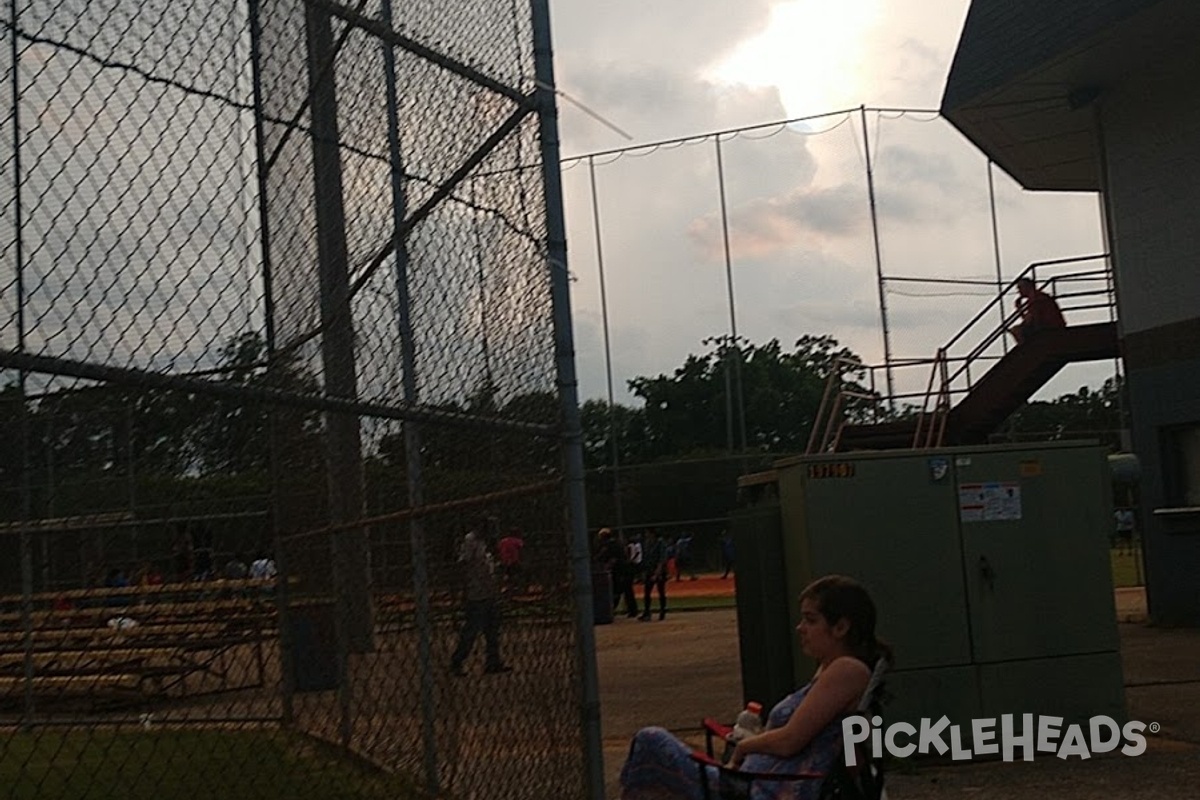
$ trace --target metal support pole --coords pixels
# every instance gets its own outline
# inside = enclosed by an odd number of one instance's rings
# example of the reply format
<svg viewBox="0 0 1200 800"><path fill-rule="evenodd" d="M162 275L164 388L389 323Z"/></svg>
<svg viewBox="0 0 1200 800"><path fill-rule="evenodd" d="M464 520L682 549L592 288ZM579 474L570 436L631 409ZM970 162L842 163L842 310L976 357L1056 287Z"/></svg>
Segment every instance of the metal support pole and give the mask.
<svg viewBox="0 0 1200 800"><path fill-rule="evenodd" d="M1123 338L1124 329L1119 307L1120 296L1119 279L1116 265L1119 259L1119 251L1111 204L1109 163L1102 101L1094 104L1094 127L1099 158L1100 181L1099 208L1101 228L1105 245L1109 292L1112 303L1109 320L1115 323L1119 338ZM1134 446L1126 390L1120 387L1118 395L1121 447L1123 451L1132 451ZM1114 360L1114 372L1120 383L1124 383L1124 361L1119 354Z"/></svg>
<svg viewBox="0 0 1200 800"><path fill-rule="evenodd" d="M491 346L489 332L489 320L483 240L478 222L480 212L476 194L476 182L472 180L470 188L470 200L472 207L472 225L475 247L476 275L479 286L479 321L481 333L481 347L484 366L484 378L483 385L489 394L489 400L495 389L491 360ZM396 158L393 170L394 180L399 180L403 176L397 132ZM403 214L407 206L401 204L397 230L403 222ZM392 59L392 72L394 75L394 55L390 48L387 52ZM394 91L394 82L389 84L389 90ZM396 246L404 246L404 241L397 241ZM404 254L406 264L408 256ZM494 448L495 442L493 438L492 443Z"/></svg>
<svg viewBox="0 0 1200 800"><path fill-rule="evenodd" d="M722 228L723 247L729 310L731 344L736 354L733 364L733 379L738 411L740 442L739 452L745 452L747 443L741 362L742 356L736 321L735 305L726 195L723 166L723 160L720 135L714 138L715 145ZM732 420L732 411L727 409L729 449L733 451ZM732 409L732 400L729 399L728 384L729 377L727 371L727 408Z"/></svg>
<svg viewBox="0 0 1200 800"><path fill-rule="evenodd" d="M264 119L264 100L262 86L262 33L260 15L260 0L248 0L250 35L256 169L258 192L258 206L264 305L264 332L268 361L276 348L276 344L273 272L271 254L271 229L269 185L270 169L267 159Z"/></svg>
<svg viewBox="0 0 1200 800"><path fill-rule="evenodd" d="M278 417L279 405L270 403L268 413L271 534L272 548L278 576L274 597L279 624L278 629L281 673L280 680L281 720L287 726L294 724L295 669L290 618L290 571L281 522L282 516L281 481L284 474L281 451L281 435ZM269 373L285 366L277 359L273 291L270 225L269 166L267 161L262 84L261 54L262 35L259 0L248 0L254 115L254 127L260 239L264 301L264 325L265 347Z"/></svg>
<svg viewBox="0 0 1200 800"><path fill-rule="evenodd" d="M20 416L19 445L21 452L20 567L22 588L21 621L24 657L23 661L25 726L29 725L35 712L33 689L34 667L33 659L32 610L33 576L29 524L32 514L32 506L29 413L27 394L27 373L23 369L18 372L18 389L21 406ZM14 247L16 293L17 351L24 353L26 348L26 335L23 232L20 107L20 54L17 42L18 36L19 9L17 0L10 0L9 7L12 26L10 33L12 124L13 165Z"/></svg>
<svg viewBox="0 0 1200 800"><path fill-rule="evenodd" d="M10 54L12 65L11 92L13 189L15 286L16 294L17 347L20 352L25 352L26 337L24 268L21 153L20 100L20 54L17 42L18 36L19 9L17 0L10 0L9 6L12 25L10 32ZM19 374L22 403L25 397L25 373L23 369Z"/></svg>
<svg viewBox="0 0 1200 800"><path fill-rule="evenodd" d="M996 277L997 297L1002 298L1004 290L1000 245L994 183L994 163L989 159L987 163L989 200ZM1000 318L1000 328L1004 327L1006 320L1006 313L1002 299L999 299L997 305ZM1006 355L1009 350L1007 336L1001 336L1003 351Z"/></svg>
<svg viewBox="0 0 1200 800"><path fill-rule="evenodd" d="M137 493L134 450L134 432L135 428L134 417L134 409L132 403L127 403L124 410L125 420L125 444L127 467L127 476L128 508L131 513L135 511L137 504Z"/></svg>
<svg viewBox="0 0 1200 800"><path fill-rule="evenodd" d="M730 454L735 452L733 426L733 399L732 372L727 357L727 353L724 347L719 345L719 351L723 367L725 388L727 449ZM718 342L723 338L719 337Z"/></svg>
<svg viewBox="0 0 1200 800"><path fill-rule="evenodd" d="M888 392L889 410L895 411L893 368L892 361L889 324L887 308L885 282L882 265L881 249L873 171L865 106L861 106L860 110L864 147L870 214L872 229L875 262L882 329L885 364L885 375Z"/></svg>
<svg viewBox="0 0 1200 800"><path fill-rule="evenodd" d="M32 539L30 529L30 522L32 518L32 488L30 484L32 468L31 450L30 411L26 395L26 375L22 372L19 377L20 411L20 444L22 467L21 500L20 566L21 584L21 623L23 635L24 727L31 727L35 711L35 703L33 690L34 672L33 649L33 578Z"/></svg>
<svg viewBox="0 0 1200 800"><path fill-rule="evenodd" d="M54 424L55 418L52 414L46 416L44 423L45 479L45 498L43 503L45 517L53 518L57 516L55 463L54 440ZM41 591L48 593L51 589L52 574L51 567L50 534L44 531L40 539L41 549Z"/></svg>
<svg viewBox="0 0 1200 800"><path fill-rule="evenodd" d="M353 324L350 297L334 70L328 67L333 57L332 22L328 12L306 4L306 25L309 86L311 97L311 133L322 330L321 349L325 394L353 400L357 395ZM349 653L373 650L373 620L368 535L362 526L339 531L332 536L332 572L334 580L339 673L340 738L343 746L349 746L352 730L352 689L349 673ZM360 432L357 414L328 413L325 432L330 518L334 524L352 522L362 517L364 504Z"/></svg>
<svg viewBox="0 0 1200 800"><path fill-rule="evenodd" d="M606 285L599 210L596 183L594 158L588 157L588 164L600 293L607 387L609 434L611 454L611 466L613 473L613 496L615 511L615 522L618 533L623 532L623 507L621 495L619 442L616 421L616 409L614 395L609 323L606 292Z"/></svg>
<svg viewBox="0 0 1200 800"><path fill-rule="evenodd" d="M413 407L419 402L414 335L411 314L411 298L408 282L409 255L403 233L407 202L400 138L398 98L396 84L395 54L392 46L384 41L382 45L386 85L388 131L398 323L401 351L402 385L405 404ZM409 537L412 556L416 624L418 632L418 664L425 787L429 797L439 796L439 780L435 723L436 715L432 647L432 628L424 522L414 518L409 524ZM421 434L419 424L410 420L403 423L406 463L406 482L410 508L424 504L421 450ZM391 0L381 0L381 19L390 30L393 24Z"/></svg>
<svg viewBox="0 0 1200 800"><path fill-rule="evenodd" d="M590 800L602 800L605 796L599 695L592 608L591 563L587 527L582 438L571 314L569 280L552 49L549 0L530 0L535 60L536 97L542 165L543 188L547 217L547 265L550 273L555 342L557 382L562 413L565 480L565 498L568 508L569 539L581 691L580 720L585 768L586 797Z"/></svg>

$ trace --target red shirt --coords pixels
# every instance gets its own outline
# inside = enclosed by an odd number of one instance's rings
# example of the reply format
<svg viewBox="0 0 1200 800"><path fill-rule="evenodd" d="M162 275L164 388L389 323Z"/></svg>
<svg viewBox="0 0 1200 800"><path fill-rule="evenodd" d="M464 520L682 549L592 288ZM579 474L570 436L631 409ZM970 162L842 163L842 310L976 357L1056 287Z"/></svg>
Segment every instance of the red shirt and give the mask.
<svg viewBox="0 0 1200 800"><path fill-rule="evenodd" d="M1027 322L1038 328L1061 328L1066 326L1065 320L1055 300L1049 294L1039 291L1028 298L1024 316Z"/></svg>
<svg viewBox="0 0 1200 800"><path fill-rule="evenodd" d="M501 564L505 566L512 566L519 563L521 550L524 546L524 542L520 537L514 536L508 536L501 539L498 544L498 553Z"/></svg>

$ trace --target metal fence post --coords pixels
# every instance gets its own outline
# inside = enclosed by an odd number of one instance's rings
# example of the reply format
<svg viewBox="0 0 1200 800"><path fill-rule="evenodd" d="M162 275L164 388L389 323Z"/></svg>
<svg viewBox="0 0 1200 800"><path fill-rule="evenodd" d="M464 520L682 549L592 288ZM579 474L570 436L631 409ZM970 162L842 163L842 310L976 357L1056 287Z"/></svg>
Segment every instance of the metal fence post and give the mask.
<svg viewBox="0 0 1200 800"><path fill-rule="evenodd" d="M386 87L389 152L398 325L400 337L403 398L408 405L414 406L419 402L414 335L411 313L411 297L408 282L409 255L403 233L407 205L399 130L398 102L394 50L388 42L382 42ZM408 523L413 569L413 586L418 637L418 659L421 729L426 792L433 798L439 793L439 781L435 721L434 683L432 659L432 629L424 523L415 517ZM403 424L406 483L410 508L424 504L420 428L416 422L406 420ZM393 24L391 0L381 0L381 18L390 30Z"/></svg>
<svg viewBox="0 0 1200 800"><path fill-rule="evenodd" d="M547 216L547 263L551 284L556 350L557 382L562 415L564 461L572 576L575 589L575 613L582 694L580 711L586 773L587 796L592 800L604 800L603 749L592 608L591 564L587 529L582 437L575 364L563 202L551 34L549 0L531 0L535 62L536 90L544 197Z"/></svg>
<svg viewBox="0 0 1200 800"><path fill-rule="evenodd" d="M353 323L350 304L348 262L336 98L332 21L327 11L308 4L305 11L312 125L311 136L320 285L321 349L325 394L352 400L357 396ZM343 746L349 746L352 732L352 690L348 664L350 652L369 652L373 645L368 539L364 527L347 527L333 534L331 545L336 603L335 623L338 645L338 693L342 716L339 733ZM331 522L338 524L361 518L364 504L361 444L358 417L352 413L327 413L325 437Z"/></svg>

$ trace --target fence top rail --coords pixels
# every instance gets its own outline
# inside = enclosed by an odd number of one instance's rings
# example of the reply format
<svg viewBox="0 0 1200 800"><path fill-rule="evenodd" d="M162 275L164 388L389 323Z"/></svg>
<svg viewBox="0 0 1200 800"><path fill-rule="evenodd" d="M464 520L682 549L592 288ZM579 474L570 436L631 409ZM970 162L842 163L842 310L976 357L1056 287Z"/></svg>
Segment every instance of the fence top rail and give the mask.
<svg viewBox="0 0 1200 800"><path fill-rule="evenodd" d="M211 522L241 519L262 519L269 515L267 511L248 511L176 516L165 516L138 519L132 512L123 511L30 520L0 523L0 536L7 534L61 532L107 528L144 527L193 522Z"/></svg>
<svg viewBox="0 0 1200 800"><path fill-rule="evenodd" d="M672 145L701 142L714 138L733 136L737 134L856 113L931 114L940 116L940 111L934 109L858 106L821 113L733 128L716 130L682 137L660 140L597 151L587 152L564 157L562 162L576 162L598 157L614 155Z"/></svg>
<svg viewBox="0 0 1200 800"><path fill-rule="evenodd" d="M31 595L11 594L0 596L0 605L23 603L27 597L36 601L51 601L57 599L98 599L120 597L136 597L149 599L166 595L205 595L227 592L262 590L271 590L278 581L273 578L247 578L243 579L219 579L204 581L177 582L143 586L86 588L37 593Z"/></svg>

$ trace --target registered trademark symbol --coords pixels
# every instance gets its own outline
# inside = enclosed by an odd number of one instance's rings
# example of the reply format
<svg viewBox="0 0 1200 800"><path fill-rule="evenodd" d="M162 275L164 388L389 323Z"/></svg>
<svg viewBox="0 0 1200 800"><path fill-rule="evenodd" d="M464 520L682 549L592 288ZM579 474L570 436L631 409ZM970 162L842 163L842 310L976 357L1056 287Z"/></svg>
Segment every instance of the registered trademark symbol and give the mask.
<svg viewBox="0 0 1200 800"><path fill-rule="evenodd" d="M1157 722L1151 722L1148 726L1149 732L1153 734L1158 734L1161 729L1161 725Z"/></svg>

